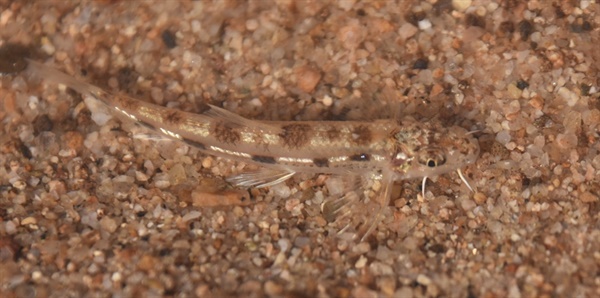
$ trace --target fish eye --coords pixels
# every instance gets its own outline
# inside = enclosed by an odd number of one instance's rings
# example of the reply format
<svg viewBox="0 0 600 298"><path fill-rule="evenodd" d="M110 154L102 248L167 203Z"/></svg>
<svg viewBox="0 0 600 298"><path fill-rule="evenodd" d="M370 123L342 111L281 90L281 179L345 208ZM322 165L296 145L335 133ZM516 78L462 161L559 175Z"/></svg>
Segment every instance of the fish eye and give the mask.
<svg viewBox="0 0 600 298"><path fill-rule="evenodd" d="M434 168L443 165L446 161L444 155L439 152L431 151L427 151L425 155L420 158L419 159L419 163L430 168Z"/></svg>
<svg viewBox="0 0 600 298"><path fill-rule="evenodd" d="M428 167L435 167L437 166L437 162L434 160L432 159L427 160L427 163L426 163Z"/></svg>

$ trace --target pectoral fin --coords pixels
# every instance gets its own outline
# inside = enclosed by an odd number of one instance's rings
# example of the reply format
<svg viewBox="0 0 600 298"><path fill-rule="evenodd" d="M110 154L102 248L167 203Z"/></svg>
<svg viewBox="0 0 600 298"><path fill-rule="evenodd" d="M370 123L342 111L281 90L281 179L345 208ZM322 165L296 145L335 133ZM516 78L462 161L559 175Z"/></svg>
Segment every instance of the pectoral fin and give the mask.
<svg viewBox="0 0 600 298"><path fill-rule="evenodd" d="M240 187L255 187L260 188L265 187L272 186L285 181L292 177L295 173L295 172L283 170L261 169L261 170L250 172L244 173L227 178L227 181L235 186Z"/></svg>

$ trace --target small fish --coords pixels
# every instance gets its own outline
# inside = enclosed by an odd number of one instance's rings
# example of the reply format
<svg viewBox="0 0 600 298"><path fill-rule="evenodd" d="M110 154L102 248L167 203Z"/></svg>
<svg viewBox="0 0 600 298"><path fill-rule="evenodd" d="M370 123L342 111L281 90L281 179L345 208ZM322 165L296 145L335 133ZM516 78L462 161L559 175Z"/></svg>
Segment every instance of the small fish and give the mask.
<svg viewBox="0 0 600 298"><path fill-rule="evenodd" d="M455 126L447 127L436 121L418 121L412 118L363 121L260 121L247 119L216 106L204 105L199 114L190 113L160 106L123 95L112 93L63 73L53 68L28 59L27 70L42 78L71 88L85 96L94 98L121 116L134 121L151 130L180 141L207 154L264 166L265 170L237 175L226 179L239 187L268 187L287 180L297 173L320 173L363 177L380 183L379 198L380 208L364 225L362 240L369 235L381 220L383 208L388 206L394 181L409 179L423 179L423 195L426 178L455 171L472 191L460 169L475 162L479 154L479 144L472 134L463 128ZM352 207L359 198L355 195L345 194L323 206L322 210L326 216L333 215L347 216L352 213Z"/></svg>

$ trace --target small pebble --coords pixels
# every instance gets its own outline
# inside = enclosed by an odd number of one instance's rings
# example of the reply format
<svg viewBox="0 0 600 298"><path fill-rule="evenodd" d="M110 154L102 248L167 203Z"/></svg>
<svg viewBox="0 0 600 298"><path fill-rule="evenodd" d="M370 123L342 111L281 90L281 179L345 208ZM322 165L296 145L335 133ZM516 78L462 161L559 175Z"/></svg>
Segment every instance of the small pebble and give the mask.
<svg viewBox="0 0 600 298"><path fill-rule="evenodd" d="M500 144L505 145L511 140L511 136L509 131L504 130L502 131L501 131L497 134L496 139Z"/></svg>
<svg viewBox="0 0 600 298"><path fill-rule="evenodd" d="M472 200L466 199L468 200L465 200L461 201L461 206L463 209L463 210L467 211L471 210L477 206L475 202Z"/></svg>
<svg viewBox="0 0 600 298"><path fill-rule="evenodd" d="M452 0L452 7L456 10L460 12L464 12L465 10L471 6L472 2L471 0Z"/></svg>
<svg viewBox="0 0 600 298"><path fill-rule="evenodd" d="M321 79L322 75L319 71L311 67L307 66L303 66L296 69L295 73L297 78L298 86L301 90L308 93L313 91Z"/></svg>
<svg viewBox="0 0 600 298"><path fill-rule="evenodd" d="M510 97L514 99L516 99L520 98L522 93L522 89L518 88L515 84L509 84L507 87L507 91Z"/></svg>
<svg viewBox="0 0 600 298"><path fill-rule="evenodd" d="M203 207L226 206L234 205L237 206L246 206L252 204L247 191L242 190L220 191L219 193L215 193L198 190L191 193L192 205L196 207Z"/></svg>
<svg viewBox="0 0 600 298"><path fill-rule="evenodd" d="M184 222L188 222L189 221L194 220L201 217L203 213L193 210L184 215L182 219Z"/></svg>
<svg viewBox="0 0 600 298"><path fill-rule="evenodd" d="M113 219L109 217L105 216L100 221L100 227L105 231L110 233L114 233L116 230L118 226L117 227L117 222Z"/></svg>
<svg viewBox="0 0 600 298"><path fill-rule="evenodd" d="M364 30L358 22L359 21L354 21L347 25L341 28L338 33L338 37L344 47L348 50L352 50L356 48L363 41L366 34Z"/></svg>
<svg viewBox="0 0 600 298"><path fill-rule="evenodd" d="M283 287L280 285L271 280L269 280L265 282L264 287L265 292L267 295L272 297L275 296L281 295L283 291Z"/></svg>
<svg viewBox="0 0 600 298"><path fill-rule="evenodd" d="M473 196L473 198L478 205L484 204L486 202L487 198L485 194L481 192L476 192Z"/></svg>
<svg viewBox="0 0 600 298"><path fill-rule="evenodd" d="M172 32L168 30L164 30L161 35L161 38L163 42L168 49L172 49L176 47L177 45L176 41L176 37Z"/></svg>
<svg viewBox="0 0 600 298"><path fill-rule="evenodd" d="M398 31L400 39L403 40L407 40L407 39L412 37L413 36L418 32L418 28L409 23L406 23L402 24Z"/></svg>
<svg viewBox="0 0 600 298"><path fill-rule="evenodd" d="M544 100L541 96L537 95L535 95L530 99L529 104L533 107L541 111L544 106Z"/></svg>
<svg viewBox="0 0 600 298"><path fill-rule="evenodd" d="M53 123L52 121L47 114L43 114L38 116L33 120L33 128L36 135L40 133L41 132L47 131L51 131L53 128Z"/></svg>
<svg viewBox="0 0 600 298"><path fill-rule="evenodd" d="M77 131L67 131L63 136L63 141L67 146L70 149L76 152L78 152L82 149L84 140L83 135Z"/></svg>
<svg viewBox="0 0 600 298"><path fill-rule="evenodd" d="M333 100L331 96L327 95L323 97L322 102L324 105L328 107L332 105L333 104Z"/></svg>
<svg viewBox="0 0 600 298"><path fill-rule="evenodd" d="M577 146L578 142L577 136L573 133L569 133L567 134L558 134L556 138L556 143L563 149L569 149L574 147Z"/></svg>
<svg viewBox="0 0 600 298"><path fill-rule="evenodd" d="M250 19L248 20L247 20L245 25L247 30L252 31L256 30L259 26L259 22L255 19Z"/></svg>
<svg viewBox="0 0 600 298"><path fill-rule="evenodd" d="M432 280L430 278L423 274L419 274L417 277L416 281L420 284L426 286L430 285L432 282Z"/></svg>
<svg viewBox="0 0 600 298"><path fill-rule="evenodd" d="M585 192L581 194L580 199L582 202L587 203L592 203L600 201L598 196L593 194L590 192Z"/></svg>
<svg viewBox="0 0 600 298"><path fill-rule="evenodd" d="M418 22L418 26L420 30L427 30L431 28L432 26L431 22L427 19L425 19Z"/></svg>
<svg viewBox="0 0 600 298"><path fill-rule="evenodd" d="M16 227L15 223L12 221L6 221L4 225L4 230L5 228L6 233L10 235L16 233L17 230Z"/></svg>
<svg viewBox="0 0 600 298"><path fill-rule="evenodd" d="M37 220L33 217L28 217L24 218L21 222L21 225L26 226L24 225L36 224L37 222Z"/></svg>
<svg viewBox="0 0 600 298"><path fill-rule="evenodd" d="M368 259L363 255L362 254L356 262L354 267L358 269L364 268L366 266Z"/></svg>
<svg viewBox="0 0 600 298"><path fill-rule="evenodd" d="M187 178L187 176L185 172L185 169L181 163L179 163L170 168L168 173L169 177L169 183L172 185L178 185L185 181Z"/></svg>

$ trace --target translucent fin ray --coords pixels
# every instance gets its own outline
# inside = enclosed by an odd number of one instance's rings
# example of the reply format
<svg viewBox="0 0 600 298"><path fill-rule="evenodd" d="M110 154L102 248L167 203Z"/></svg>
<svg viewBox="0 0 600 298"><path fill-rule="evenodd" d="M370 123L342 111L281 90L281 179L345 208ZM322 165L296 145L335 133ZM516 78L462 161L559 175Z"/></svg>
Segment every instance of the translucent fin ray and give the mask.
<svg viewBox="0 0 600 298"><path fill-rule="evenodd" d="M241 187L255 187L260 188L265 187L272 186L287 180L293 176L295 172L280 170L265 169L261 169L261 170L239 174L226 179L230 184L231 182L234 186Z"/></svg>
<svg viewBox="0 0 600 298"><path fill-rule="evenodd" d="M392 188L393 184L393 175L388 173L384 173L381 177L381 181L382 187L381 191L378 196L380 200L378 209L375 216L370 218L365 224L367 227L365 231L360 239L361 242L365 240L373 231L382 220L383 218L383 213L389 204L391 197Z"/></svg>
<svg viewBox="0 0 600 298"><path fill-rule="evenodd" d="M340 197L329 198L324 201L321 205L321 211L325 219L329 222L342 221L348 217L352 212L353 208L360 200L359 196L353 191L347 193Z"/></svg>

